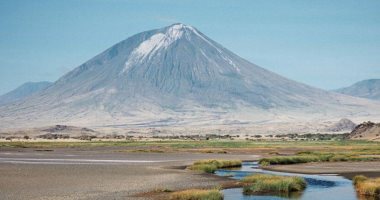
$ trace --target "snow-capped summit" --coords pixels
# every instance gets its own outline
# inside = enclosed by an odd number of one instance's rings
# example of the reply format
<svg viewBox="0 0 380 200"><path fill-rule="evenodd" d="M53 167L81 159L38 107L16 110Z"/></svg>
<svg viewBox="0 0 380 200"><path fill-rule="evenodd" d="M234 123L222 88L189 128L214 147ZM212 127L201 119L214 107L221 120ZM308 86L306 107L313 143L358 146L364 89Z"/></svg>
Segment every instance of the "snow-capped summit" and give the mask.
<svg viewBox="0 0 380 200"><path fill-rule="evenodd" d="M32 124L49 122L59 124L66 123L86 125L106 125L130 123L144 124L154 121L164 123L184 124L196 121L209 122L213 120L220 121L232 116L232 122L237 118L242 121L253 120L263 121L304 118L304 114L322 118L331 117L337 117L342 118L356 114L370 116L374 110L379 110L380 105L372 102L325 91L308 86L288 79L260 67L238 56L211 39L192 26L177 23L169 26L136 34L118 43L81 65L62 77L47 89L16 104L0 107L0 123L11 125L17 121L22 121L25 125L27 120Z"/></svg>
<svg viewBox="0 0 380 200"><path fill-rule="evenodd" d="M132 52L129 57L126 63L124 72L128 70L133 64L137 64L140 62L146 62L146 59L150 59L153 56L160 50L165 50L168 46L172 44L182 37L190 38L190 32L195 33L195 29L189 26L183 24L177 23L179 24L174 24L166 28L162 31L158 32L151 36L147 39L139 44Z"/></svg>
<svg viewBox="0 0 380 200"><path fill-rule="evenodd" d="M170 45L174 45L177 41L182 39L186 40L190 42L196 38L204 40L207 43L211 45L219 52L222 51L212 44L212 42L207 39L197 30L193 27L181 23L177 23L170 26L157 30L157 32L146 39L142 42L135 48L134 48L125 64L125 68L122 72L127 72L135 64L147 62L153 57L161 52L159 51L165 51Z"/></svg>
<svg viewBox="0 0 380 200"><path fill-rule="evenodd" d="M192 33L197 33L196 29L191 26L186 25L181 23L176 23L166 28L166 35L170 36L169 37L177 39L181 37L185 34L186 37L189 37L189 34Z"/></svg>
<svg viewBox="0 0 380 200"><path fill-rule="evenodd" d="M191 27L181 24L175 24L166 28L164 32L159 32L151 36L140 44L139 46L134 49L131 55L131 56L135 56L141 59L153 54L158 51L158 50L167 48L167 47L175 42L179 39L186 34L186 37L189 37L189 33L185 30L190 28ZM192 30L190 31L193 31L193 27Z"/></svg>

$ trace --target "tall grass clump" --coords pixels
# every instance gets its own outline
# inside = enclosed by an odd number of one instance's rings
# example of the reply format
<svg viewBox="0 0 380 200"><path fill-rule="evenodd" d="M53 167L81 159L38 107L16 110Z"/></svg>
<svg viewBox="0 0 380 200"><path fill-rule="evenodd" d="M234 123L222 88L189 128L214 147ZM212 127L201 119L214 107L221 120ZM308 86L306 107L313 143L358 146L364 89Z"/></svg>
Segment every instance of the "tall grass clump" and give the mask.
<svg viewBox="0 0 380 200"><path fill-rule="evenodd" d="M360 182L362 182L367 180L369 179L365 176L361 175L356 175L358 176L353 177L352 181L355 186Z"/></svg>
<svg viewBox="0 0 380 200"><path fill-rule="evenodd" d="M200 171L210 173L214 173L217 169L226 168L241 167L242 163L242 161L238 160L202 160L192 163L194 164L188 167L188 168L192 170Z"/></svg>
<svg viewBox="0 0 380 200"><path fill-rule="evenodd" d="M303 177L289 176L268 175L266 174L254 174L256 175L247 176L241 181L247 185L243 187L244 194L266 194L264 193L283 195L290 195L290 193L303 191L306 187L307 184Z"/></svg>
<svg viewBox="0 0 380 200"><path fill-rule="evenodd" d="M360 175L359 176L355 176L353 179L353 183L358 194L364 196L372 197L376 197L376 198L380 197L380 178L368 178L364 176Z"/></svg>
<svg viewBox="0 0 380 200"><path fill-rule="evenodd" d="M223 195L220 191L216 189L208 190L195 189L191 189L189 190L181 191L172 193L170 196L170 200L223 200Z"/></svg>

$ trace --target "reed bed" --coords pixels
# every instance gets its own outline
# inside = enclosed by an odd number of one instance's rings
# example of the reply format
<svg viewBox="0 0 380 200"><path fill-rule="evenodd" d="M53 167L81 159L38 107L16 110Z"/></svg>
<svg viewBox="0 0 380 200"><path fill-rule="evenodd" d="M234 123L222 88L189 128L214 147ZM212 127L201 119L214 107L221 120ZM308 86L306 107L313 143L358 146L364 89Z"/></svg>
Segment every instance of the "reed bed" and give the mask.
<svg viewBox="0 0 380 200"><path fill-rule="evenodd" d="M266 194L264 193L279 195L290 195L290 193L303 191L306 187L307 184L303 177L289 176L268 175L266 174L256 174L249 176L245 177L242 181L245 185L243 189L244 194Z"/></svg>
<svg viewBox="0 0 380 200"><path fill-rule="evenodd" d="M359 176L355 176L353 179L353 183L358 194L362 196L373 197L380 198L380 178L368 178L364 176L360 175Z"/></svg>
<svg viewBox="0 0 380 200"><path fill-rule="evenodd" d="M361 155L346 153L348 154L341 153L337 154L333 153L329 153L309 152L301 152L296 155L292 156L276 156L265 158L263 158L259 160L259 164L263 166L269 165L292 164L304 163L317 162L337 162L358 161L375 161L380 160L380 156Z"/></svg>
<svg viewBox="0 0 380 200"><path fill-rule="evenodd" d="M223 200L223 195L220 191L216 189L209 190L193 189L189 189L191 190L186 190L172 193L170 196L170 200Z"/></svg>
<svg viewBox="0 0 380 200"><path fill-rule="evenodd" d="M190 170L194 170L199 171L210 173L214 173L217 169L226 168L241 167L242 163L242 161L238 160L218 160L212 159L214 160L202 160L194 162L193 165L192 165L188 167Z"/></svg>

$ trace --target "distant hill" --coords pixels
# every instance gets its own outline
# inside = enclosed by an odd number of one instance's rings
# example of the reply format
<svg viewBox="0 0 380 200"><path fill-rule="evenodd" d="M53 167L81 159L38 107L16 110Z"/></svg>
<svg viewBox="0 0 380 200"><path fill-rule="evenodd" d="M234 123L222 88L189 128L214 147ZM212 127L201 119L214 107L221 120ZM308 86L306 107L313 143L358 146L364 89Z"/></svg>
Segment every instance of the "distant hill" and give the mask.
<svg viewBox="0 0 380 200"><path fill-rule="evenodd" d="M380 123L374 123L369 121L358 125L355 128L351 133L349 136L350 139L354 139L373 140L380 140Z"/></svg>
<svg viewBox="0 0 380 200"><path fill-rule="evenodd" d="M380 100L380 79L370 79L368 80L364 80L356 83L348 87L335 90L336 92L352 96L371 99L376 100Z"/></svg>
<svg viewBox="0 0 380 200"><path fill-rule="evenodd" d="M333 124L327 128L326 127L326 131L336 132L347 131L352 131L356 126L357 125L350 120L345 118L344 118L339 121Z"/></svg>
<svg viewBox="0 0 380 200"><path fill-rule="evenodd" d="M10 103L21 100L35 93L43 90L50 86L53 83L45 81L44 81L42 82L28 82L5 94L0 96L0 105L4 105Z"/></svg>
<svg viewBox="0 0 380 200"><path fill-rule="evenodd" d="M31 138L54 139L65 139L72 138L86 140L99 136L100 133L91 129L85 127L81 127L62 125L54 125L52 126L48 126L21 130L9 131L0 132L0 138L25 138L24 136ZM110 137L116 137L119 135L103 135Z"/></svg>

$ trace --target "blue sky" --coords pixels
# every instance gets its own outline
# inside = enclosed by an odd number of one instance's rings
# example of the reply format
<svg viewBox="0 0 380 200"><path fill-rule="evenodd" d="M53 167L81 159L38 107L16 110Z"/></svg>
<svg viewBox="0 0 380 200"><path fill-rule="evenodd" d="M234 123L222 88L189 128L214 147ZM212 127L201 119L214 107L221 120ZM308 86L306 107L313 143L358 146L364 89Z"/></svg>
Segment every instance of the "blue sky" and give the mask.
<svg viewBox="0 0 380 200"><path fill-rule="evenodd" d="M239 0L198 0L191 1L183 0L137 0L133 1L123 0L23 0L1 0L0 5L0 95L28 81L54 81L67 72L116 43L136 33L169 25L176 22L180 22L194 26L208 36L247 60L291 79L324 89L333 89L349 85L360 80L372 78L380 78L380 1L376 0L318 0L314 1L294 0Z"/></svg>

